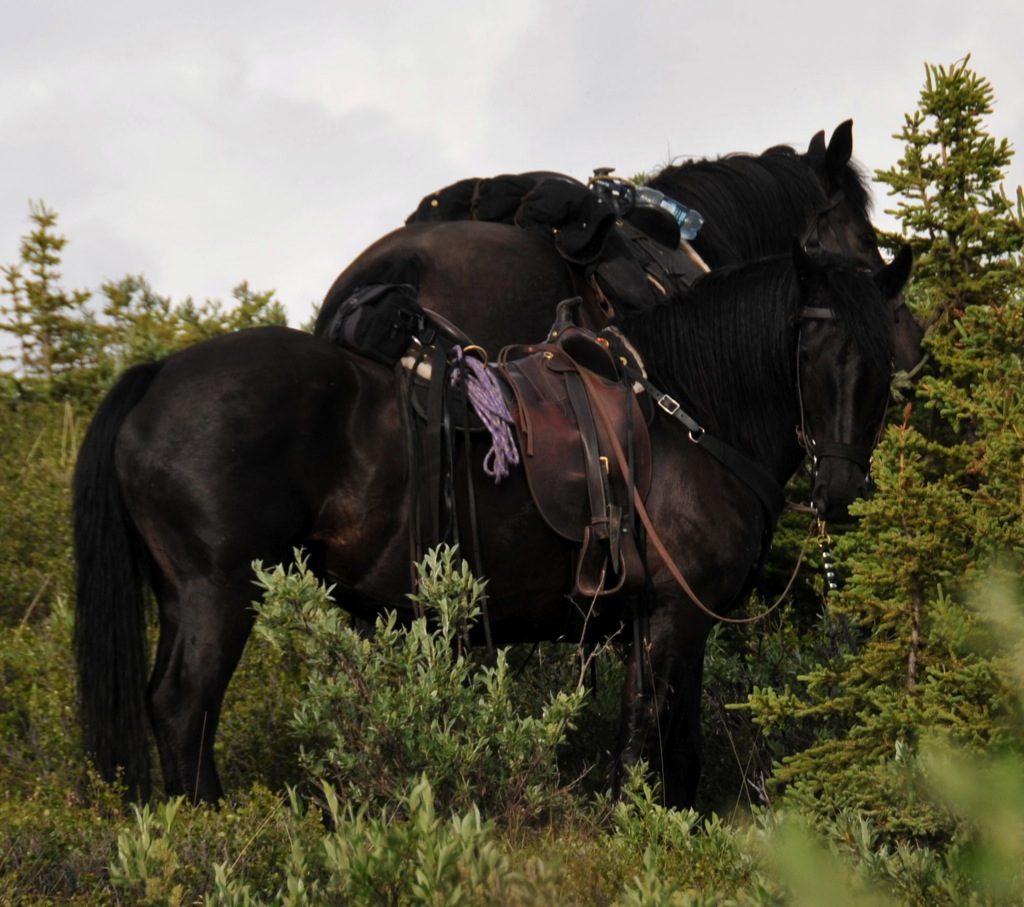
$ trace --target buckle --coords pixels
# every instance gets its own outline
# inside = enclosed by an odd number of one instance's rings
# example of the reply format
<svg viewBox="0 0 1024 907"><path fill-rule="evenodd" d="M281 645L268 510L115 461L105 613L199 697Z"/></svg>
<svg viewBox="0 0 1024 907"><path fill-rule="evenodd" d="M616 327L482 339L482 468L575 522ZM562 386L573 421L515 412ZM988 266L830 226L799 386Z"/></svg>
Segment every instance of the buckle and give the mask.
<svg viewBox="0 0 1024 907"><path fill-rule="evenodd" d="M656 401L658 406L671 416L673 416L680 410L680 404L673 398L667 394L662 394Z"/></svg>

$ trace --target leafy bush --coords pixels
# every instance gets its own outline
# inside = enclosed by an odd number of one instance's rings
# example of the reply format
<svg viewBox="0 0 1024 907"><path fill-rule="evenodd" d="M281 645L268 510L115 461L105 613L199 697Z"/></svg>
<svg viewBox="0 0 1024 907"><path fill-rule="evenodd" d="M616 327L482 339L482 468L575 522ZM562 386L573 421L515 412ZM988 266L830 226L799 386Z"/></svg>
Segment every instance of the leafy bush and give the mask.
<svg viewBox="0 0 1024 907"><path fill-rule="evenodd" d="M71 637L72 617L66 601L58 599L51 614L42 620L13 627L0 627L0 790L7 795L29 795L48 785L75 790L86 780L74 701ZM72 771L73 766L82 766L82 771Z"/></svg>
<svg viewBox="0 0 1024 907"><path fill-rule="evenodd" d="M9 401L0 406L0 494L3 502L0 510L0 624L13 624L43 618L57 596L69 596L72 586L72 561L68 554L70 547L70 481L81 423L70 406L43 402Z"/></svg>
<svg viewBox="0 0 1024 907"><path fill-rule="evenodd" d="M464 810L476 803L490 816L533 819L557 807L566 794L560 783L556 755L584 702L583 688L555 693L536 715L520 707L505 653L499 651L495 665L481 664L460 642L470 623L478 618L482 583L473 578L465 564L455 567L456 551L444 548L429 554L420 566L420 590L415 598L429 613L403 628L393 612L377 621L372 640L356 633L301 558L295 568L256 569L258 583L266 590L255 630L277 648L292 653L302 667L302 694L291 725L301 744L301 763L313 790L325 779L349 802L393 805L417 778L426 774L443 811Z"/></svg>

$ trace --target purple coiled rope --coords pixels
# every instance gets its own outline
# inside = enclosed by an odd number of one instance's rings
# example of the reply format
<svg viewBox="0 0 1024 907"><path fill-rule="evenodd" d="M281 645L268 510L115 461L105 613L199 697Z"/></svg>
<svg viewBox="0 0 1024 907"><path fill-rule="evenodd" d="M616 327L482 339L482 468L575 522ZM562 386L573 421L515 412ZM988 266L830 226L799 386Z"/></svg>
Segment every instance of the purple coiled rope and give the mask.
<svg viewBox="0 0 1024 907"><path fill-rule="evenodd" d="M484 473L495 480L496 484L509 475L511 466L519 464L520 458L511 427L513 418L491 369L473 357L465 357L460 346L454 348L455 362L451 377L452 386L462 381L470 403L492 438L492 446L484 457L483 466Z"/></svg>

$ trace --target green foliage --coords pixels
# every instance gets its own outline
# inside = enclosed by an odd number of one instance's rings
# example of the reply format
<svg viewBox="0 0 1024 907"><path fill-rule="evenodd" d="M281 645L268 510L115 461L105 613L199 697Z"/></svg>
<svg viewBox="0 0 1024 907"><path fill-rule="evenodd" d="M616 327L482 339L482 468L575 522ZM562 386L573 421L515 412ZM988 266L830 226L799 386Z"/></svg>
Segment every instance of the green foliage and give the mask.
<svg viewBox="0 0 1024 907"><path fill-rule="evenodd" d="M76 713L73 707L73 662L71 652L72 615L65 599L58 599L49 615L41 620L9 627L0 626L0 790L9 794L28 794L44 783L80 787L85 772L72 772L69 767L81 765Z"/></svg>
<svg viewBox="0 0 1024 907"><path fill-rule="evenodd" d="M22 238L20 264L2 267L5 283L0 292L8 297L8 302L0 308L0 328L13 335L18 345L17 362L20 373L27 378L36 379L46 387L61 387L81 370L82 364L92 359L97 351L89 333L91 317L86 307L90 294L84 291L67 291L59 286L61 253L68 240L56 231L57 215L41 202L30 204L31 232Z"/></svg>
<svg viewBox="0 0 1024 907"><path fill-rule="evenodd" d="M985 135L980 118L991 110L992 88L963 62L949 69L929 66L920 108L905 124L906 155L897 168L880 175L903 199L897 211L919 252L911 295L941 309L947 316L933 328L928 344L932 361L900 423L889 428L873 459L874 497L852 508L860 515L855 528L838 539L834 550L849 579L842 593L832 597L822 631L833 643L817 648L817 659L782 690L760 685L749 699L751 713L770 739L800 747L780 746L787 754L774 772L775 786L787 788L787 800L824 825L855 809L887 842L907 837L937 845L954 842L962 827L957 816L930 795L919 747L930 734L939 733L974 752L1015 745L1013 728L1019 706L1003 660L979 645L985 626L968 601L968 591L982 575L1024 562L1024 373L1024 273L1021 266L1021 226L996 184L1010 156L1009 144Z"/></svg>
<svg viewBox="0 0 1024 907"><path fill-rule="evenodd" d="M215 300L197 304L190 298L177 305L155 293L143 277L130 276L102 285L103 302L98 308L91 292L82 290L68 291L61 286L61 254L69 240L57 232L58 215L40 202L29 207L33 229L22 238L19 263L2 267L4 282L0 294L7 299L0 307L0 331L12 336L16 344L13 370L5 374L0 388L8 398L66 400L89 407L95 405L120 371L136 363L159 358L191 344L223 333L266 324L286 324L286 314L272 292L255 292L244 281L233 290L234 305L227 307Z"/></svg>
<svg viewBox="0 0 1024 907"><path fill-rule="evenodd" d="M69 495L71 475L80 432L80 421L71 408L61 404L34 402L0 407L0 553L0 625L36 620L46 615L53 602L60 596L69 597L72 592L72 565L68 553L70 545Z"/></svg>
<svg viewBox="0 0 1024 907"><path fill-rule="evenodd" d="M1014 154L1008 140L991 137L984 129L984 117L991 114L995 94L989 82L969 68L970 55L948 67L925 64L926 80L916 111L905 116L903 128L895 137L905 142L905 153L895 167L875 173L898 199L895 208L886 211L899 219L904 234L886 237L892 247L909 241L915 252L914 296L929 314L940 309L961 311L971 304L1000 302L1024 288L1020 265L1024 247L1024 197L1018 188L1016 204L1007 197L1000 182Z"/></svg>
<svg viewBox="0 0 1024 907"><path fill-rule="evenodd" d="M52 768L29 789L16 791L4 789L0 797L0 904L98 903L110 900L108 868L115 846L120 822L121 796L118 790L103 785L95 779L80 793Z"/></svg>
<svg viewBox="0 0 1024 907"><path fill-rule="evenodd" d="M68 677L70 619L65 609L38 623L7 631L3 644L5 679L20 712L3 709L0 814L0 901L40 903L50 899L151 904L417 904L714 904L1013 903L1024 873L1022 744L1024 740L1024 610L1011 593L997 588L978 600L978 632L960 645L963 653L996 664L1018 709L1007 712L1001 744L984 752L932 735L913 753L905 750L902 782L922 806L947 819L954 833L940 848L895 840L864 814L846 810L816 817L813 831L799 816L755 811L752 821L724 821L666 809L640 766L616 803L560 797L556 825L488 822L468 791L457 805L449 765L429 764L450 791L443 806L428 776L411 776L395 761L388 791L362 801L352 797L351 772L344 791L309 771L315 757L331 772L340 763L304 753L311 810L294 791L285 798L256 785L214 810L173 801L137 807L125 820L119 793L86 776L69 786L65 767L76 762ZM416 657L447 665L449 673L425 671L413 677L426 691L407 690L425 715L399 719L414 721L426 752L438 749L437 714L424 703L466 703L449 685L454 675L483 711L489 704L486 686L461 673L457 642L477 581L442 556L433 560L433 587L454 609L429 634L447 643L440 648L416 642L414 624L378 657L399 666ZM321 589L301 567L265 575L269 601L280 600L282 581L313 639L322 637ZM514 792L522 761L491 751L490 772ZM315 665L305 675L300 697L321 697L330 684L312 684L318 661L332 662L316 641L307 643ZM489 727L488 734L517 741L523 710L502 707L506 728ZM508 794L490 794L495 816L509 818ZM329 731L308 746L340 747L337 737ZM350 751L376 753L350 732ZM366 709L364 720L395 721Z"/></svg>
<svg viewBox="0 0 1024 907"><path fill-rule="evenodd" d="M346 800L391 805L421 773L427 775L444 810L465 808L475 801L491 815L532 818L556 807L564 793L559 782L556 754L580 709L585 695L582 689L556 693L536 714L521 710L505 653L499 651L495 665L481 665L460 643L468 627L479 615L479 599L483 588L450 548L430 553L420 567L420 588L415 599L429 614L401 627L394 612L378 620L372 640L357 634L301 559L292 570L256 568L257 580L265 592L256 631L276 647L291 653L303 665L302 694L291 725L301 744L301 762L312 784L326 778Z"/></svg>
<svg viewBox="0 0 1024 907"><path fill-rule="evenodd" d="M808 748L787 757L775 774L804 808L824 817L854 807L888 833L946 840L953 834L955 823L945 812L923 802L918 792L916 749L921 732L940 730L967 747L982 749L1005 744L1017 705L1002 661L978 646L979 618L967 602L967 589L984 573L1000 567L1006 557L1019 564L1024 552L1024 404L1021 400L1024 372L1018 351L1024 348L1024 301L1015 300L1000 306L971 307L949 333L938 334L932 343L936 377L925 378L918 390L919 404L934 415L934 441L907 420L890 428L874 459L875 496L858 506L860 523L836 543L837 556L850 576L844 592L830 600L832 616L853 629L852 638L800 678L802 689L783 698L762 688L751 699L754 713L769 733L799 722L813 726L816 739Z"/></svg>
<svg viewBox="0 0 1024 907"><path fill-rule="evenodd" d="M303 696L304 667L294 653L287 653L273 646L255 633L248 642L226 694L214 747L218 768L226 790L245 789L259 783L277 791L300 784L304 776L299 760L300 740L291 728L294 711Z"/></svg>
<svg viewBox="0 0 1024 907"><path fill-rule="evenodd" d="M255 292L244 282L235 287L232 294L236 304L228 309L216 300L197 305L190 297L176 306L169 297L157 294L142 276L127 276L118 281L102 285L104 322L99 329L104 335L108 366L116 373L134 364L163 357L177 350L221 334L267 324L287 324L283 306L274 299L273 291Z"/></svg>

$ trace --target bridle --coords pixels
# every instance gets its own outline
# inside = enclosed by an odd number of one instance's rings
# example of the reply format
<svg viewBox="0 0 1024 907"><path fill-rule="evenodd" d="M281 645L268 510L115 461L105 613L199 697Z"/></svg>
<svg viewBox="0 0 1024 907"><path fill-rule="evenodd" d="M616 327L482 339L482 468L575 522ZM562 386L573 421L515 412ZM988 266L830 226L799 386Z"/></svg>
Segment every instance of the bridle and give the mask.
<svg viewBox="0 0 1024 907"><path fill-rule="evenodd" d="M702 447L749 486L765 506L770 521L774 523L783 508L784 496L782 488L758 463L713 436L683 410L678 401L658 389L641 373L642 365L636 361L625 371L635 385L639 384L665 413L686 427L689 442ZM806 320L836 320L835 313L829 308L808 306L800 309L797 345L796 378L799 412L798 436L803 447L812 458L815 470L821 459L828 457L847 459L861 466L867 478L872 450L838 441L815 442L807 433L801 381L800 354L802 347L802 322ZM811 535L805 541L787 586L773 604L758 614L741 618L727 617L707 606L690 586L661 539L640 495L634 487L634 506L649 541L676 582L697 608L716 621L734 624L747 624L762 620L778 608L786 596L799 570ZM595 397L595 412L607 429L614 454L624 475L629 473L627 457L616 439L609 416L599 397ZM818 539L827 563L831 564L829 552L826 558L828 539L823 520L816 518L812 525L818 529ZM585 385L593 385L595 380L582 369L580 374ZM883 429L888 398L875 438L876 443ZM830 588L835 588L834 570L828 581Z"/></svg>
<svg viewBox="0 0 1024 907"><path fill-rule="evenodd" d="M807 251L826 251L821 240L821 225L828 215L847 200L845 194L840 190L827 197L823 205L816 209L814 216L809 226L799 239L800 246ZM837 253L853 261L862 261L861 255L852 246L846 233L830 227L829 232L837 248ZM892 301L893 323L898 326L902 317L913 318L904 300L902 291ZM925 354L921 359L906 375L908 381L913 379L929 358ZM864 263L862 267L865 271L874 272L868 264Z"/></svg>
<svg viewBox="0 0 1024 907"><path fill-rule="evenodd" d="M797 346L797 391L799 414L799 423L796 430L798 441L812 461L812 475L816 475L819 464L823 459L832 458L845 460L859 467L867 481L870 476L872 453L884 430L889 402L891 394L887 394L877 429L870 444L866 446L833 440L817 440L808 430L800 371L800 357L803 346L802 323L807 320L837 320L833 309L808 306L801 310Z"/></svg>

